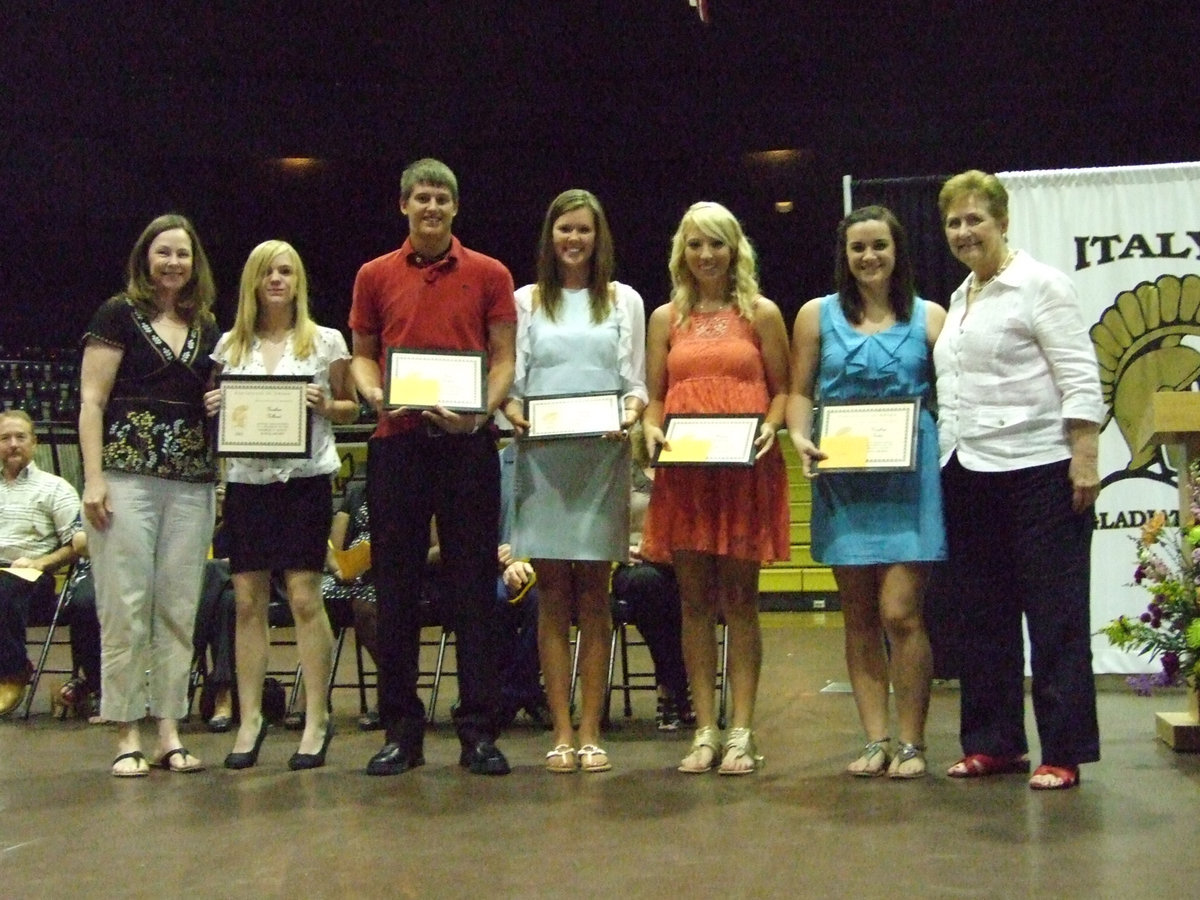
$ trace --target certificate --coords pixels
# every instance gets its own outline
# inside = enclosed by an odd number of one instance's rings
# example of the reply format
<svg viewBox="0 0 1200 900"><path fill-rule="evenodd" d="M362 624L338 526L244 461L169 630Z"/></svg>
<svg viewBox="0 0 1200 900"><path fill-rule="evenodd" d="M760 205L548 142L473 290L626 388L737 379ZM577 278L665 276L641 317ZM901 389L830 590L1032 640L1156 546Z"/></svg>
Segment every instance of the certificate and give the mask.
<svg viewBox="0 0 1200 900"><path fill-rule="evenodd" d="M829 456L817 463L819 471L840 472L871 471L875 472L898 471L913 471L916 466L917 425L920 409L920 397L907 397L896 400L882 401L822 402L819 416L818 447Z"/></svg>
<svg viewBox="0 0 1200 900"><path fill-rule="evenodd" d="M659 445L653 466L678 465L723 466L754 466L755 443L764 415L718 416L687 414L668 415L664 424L665 439L670 448Z"/></svg>
<svg viewBox="0 0 1200 900"><path fill-rule="evenodd" d="M220 378L221 404L218 420L217 455L224 457L302 458L311 455L311 414L307 405L307 387L310 382L309 376L270 376L224 375Z"/></svg>
<svg viewBox="0 0 1200 900"><path fill-rule="evenodd" d="M416 410L440 407L458 412L486 413L486 354L481 351L421 351L392 348L388 351L386 376L384 386L384 405L388 407L403 407Z"/></svg>
<svg viewBox="0 0 1200 900"><path fill-rule="evenodd" d="M621 427L620 398L617 392L604 392L573 395L560 395L525 398L525 416L530 424L528 437L536 439L593 436L619 431Z"/></svg>

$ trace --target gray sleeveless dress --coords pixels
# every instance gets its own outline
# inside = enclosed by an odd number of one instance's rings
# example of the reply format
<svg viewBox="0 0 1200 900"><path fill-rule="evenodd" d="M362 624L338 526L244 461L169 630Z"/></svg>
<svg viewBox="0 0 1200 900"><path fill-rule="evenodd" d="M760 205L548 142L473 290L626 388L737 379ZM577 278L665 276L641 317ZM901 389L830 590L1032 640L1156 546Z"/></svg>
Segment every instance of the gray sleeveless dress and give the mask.
<svg viewBox="0 0 1200 900"><path fill-rule="evenodd" d="M544 440L519 439L514 476L515 522L512 541L514 555L525 558L626 561L628 551L630 474L630 444L595 437ZM622 357L628 358L628 317L615 303L606 321L596 324L591 321L587 290L565 291L557 321L550 321L540 307L528 315L527 328L518 338L518 380L513 393L526 399L546 395L615 391L623 395L633 387L631 379L622 374Z"/></svg>

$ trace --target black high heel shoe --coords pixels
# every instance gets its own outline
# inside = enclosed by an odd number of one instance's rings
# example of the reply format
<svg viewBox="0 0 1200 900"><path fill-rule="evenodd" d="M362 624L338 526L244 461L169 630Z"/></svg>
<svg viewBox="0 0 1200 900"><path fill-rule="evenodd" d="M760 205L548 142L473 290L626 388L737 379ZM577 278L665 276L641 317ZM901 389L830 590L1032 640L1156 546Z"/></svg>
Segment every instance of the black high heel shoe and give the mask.
<svg viewBox="0 0 1200 900"><path fill-rule="evenodd" d="M256 765L261 747L266 736L269 725L267 719L263 718L253 747L250 751L242 752L232 752L227 755L224 761L224 768L238 770L249 768Z"/></svg>
<svg viewBox="0 0 1200 900"><path fill-rule="evenodd" d="M289 769L296 771L320 768L324 766L327 751L334 733L334 727L331 718L327 723L321 748L317 754L296 752L290 758L288 763Z"/></svg>

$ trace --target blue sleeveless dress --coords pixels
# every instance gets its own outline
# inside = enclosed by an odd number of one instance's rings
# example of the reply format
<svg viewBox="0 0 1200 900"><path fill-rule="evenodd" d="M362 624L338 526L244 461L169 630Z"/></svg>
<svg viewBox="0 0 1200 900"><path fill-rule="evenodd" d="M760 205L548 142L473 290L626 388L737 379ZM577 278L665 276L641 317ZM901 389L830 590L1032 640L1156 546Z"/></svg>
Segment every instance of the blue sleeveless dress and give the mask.
<svg viewBox="0 0 1200 900"><path fill-rule="evenodd" d="M820 299L820 357L817 404L822 400L881 399L920 395L922 403L918 429L917 466L914 472L888 473L825 473L812 480L812 556L824 565L847 566L942 560L946 558L946 538L943 518L936 421L929 407L931 396L931 356L926 339L926 305L917 298L911 319L876 334L860 334L847 321L835 294Z"/></svg>

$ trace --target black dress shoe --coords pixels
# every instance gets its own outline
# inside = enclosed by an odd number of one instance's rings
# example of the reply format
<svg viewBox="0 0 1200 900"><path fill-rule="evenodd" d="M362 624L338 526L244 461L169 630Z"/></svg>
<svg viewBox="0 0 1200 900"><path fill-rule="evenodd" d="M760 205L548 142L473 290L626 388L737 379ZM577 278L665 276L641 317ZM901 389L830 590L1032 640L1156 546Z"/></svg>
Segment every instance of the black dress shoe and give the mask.
<svg viewBox="0 0 1200 900"><path fill-rule="evenodd" d="M388 776L401 774L413 768L424 765L425 761L421 746L405 747L398 743L389 742L369 760L366 769L367 775L378 776Z"/></svg>
<svg viewBox="0 0 1200 900"><path fill-rule="evenodd" d="M474 774L491 775L507 775L512 771L504 755L491 741L484 740L478 742L472 746L463 746L460 757L460 765Z"/></svg>
<svg viewBox="0 0 1200 900"><path fill-rule="evenodd" d="M289 760L289 769L296 771L320 768L324 766L327 751L334 733L334 727L331 719L327 724L321 747L318 753L312 754L297 752L292 755Z"/></svg>
<svg viewBox="0 0 1200 900"><path fill-rule="evenodd" d="M228 733L232 728L234 723L232 715L215 715L208 720L207 725L208 731L215 733Z"/></svg>
<svg viewBox="0 0 1200 900"><path fill-rule="evenodd" d="M265 717L262 722L252 750L245 752L232 752L227 755L224 761L224 768L238 770L250 768L256 765L261 747L266 736L269 724Z"/></svg>

